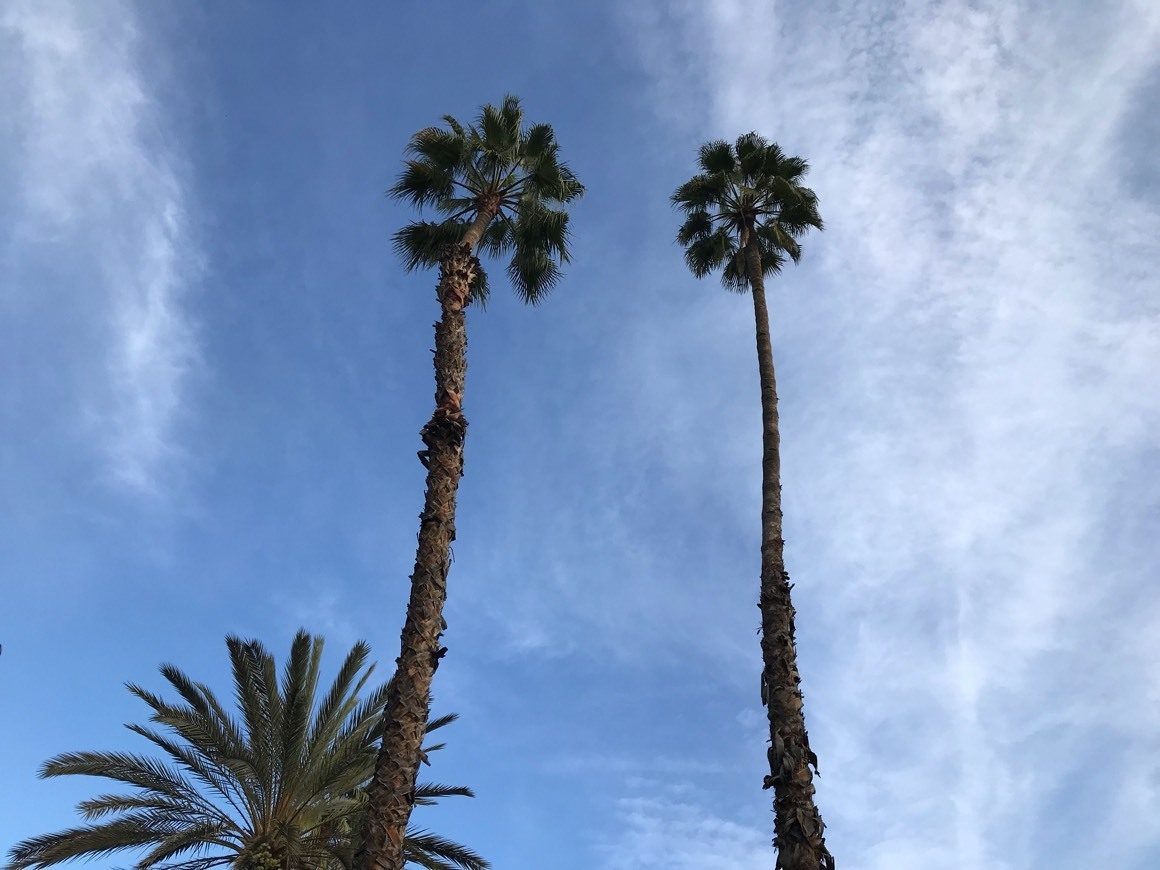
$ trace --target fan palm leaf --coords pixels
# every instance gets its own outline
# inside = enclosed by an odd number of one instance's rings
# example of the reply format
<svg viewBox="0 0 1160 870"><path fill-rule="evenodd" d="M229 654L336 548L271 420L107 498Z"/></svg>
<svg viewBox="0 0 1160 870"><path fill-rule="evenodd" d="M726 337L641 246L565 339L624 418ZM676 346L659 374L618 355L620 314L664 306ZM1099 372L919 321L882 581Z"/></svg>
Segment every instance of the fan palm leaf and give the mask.
<svg viewBox="0 0 1160 870"><path fill-rule="evenodd" d="M568 215L563 206L583 195L584 189L568 166L560 161L555 133L549 124L524 125L519 99L508 95L499 106L484 105L473 124L463 125L450 116L443 117L447 128L431 127L415 133L407 147L408 161L390 193L395 198L420 208L430 207L444 216L440 221L415 221L394 236L394 246L407 270L438 265L448 246L466 240L473 250L491 257L510 256L507 271L520 298L535 305L557 282L560 264L568 262ZM478 282L472 286L472 301L485 298Z"/></svg>

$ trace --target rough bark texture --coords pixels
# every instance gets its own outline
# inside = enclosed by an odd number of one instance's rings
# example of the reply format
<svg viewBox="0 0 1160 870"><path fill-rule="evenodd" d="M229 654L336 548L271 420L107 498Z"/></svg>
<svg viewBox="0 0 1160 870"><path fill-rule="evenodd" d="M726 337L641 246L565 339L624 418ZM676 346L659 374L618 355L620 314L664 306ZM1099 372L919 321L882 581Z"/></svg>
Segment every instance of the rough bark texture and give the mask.
<svg viewBox="0 0 1160 870"><path fill-rule="evenodd" d="M481 265L472 253L473 244L466 242L450 248L441 263L438 294L443 316L435 326L435 412L420 433L425 449L418 454L428 471L424 509L420 517L417 554L400 653L384 711L384 733L374 775L368 790L369 818L362 866L370 870L404 870L403 840L414 802L414 791L428 717L432 677L446 648L440 647L447 578L455 532L456 497L463 466L463 448L467 424L462 412L466 367L465 310L473 277Z"/></svg>
<svg viewBox="0 0 1160 870"><path fill-rule="evenodd" d="M815 804L811 766L816 770L817 760L810 748L805 724L795 642L795 612L791 599L791 585L784 565L780 476L780 447L776 385L764 284L757 240L750 237L745 245L746 269L754 303L761 392L763 432L761 577L760 581L761 643L763 656L762 695L770 724L769 775L764 778L763 788L774 788L776 867L780 870L831 870L835 862L824 843L824 825Z"/></svg>

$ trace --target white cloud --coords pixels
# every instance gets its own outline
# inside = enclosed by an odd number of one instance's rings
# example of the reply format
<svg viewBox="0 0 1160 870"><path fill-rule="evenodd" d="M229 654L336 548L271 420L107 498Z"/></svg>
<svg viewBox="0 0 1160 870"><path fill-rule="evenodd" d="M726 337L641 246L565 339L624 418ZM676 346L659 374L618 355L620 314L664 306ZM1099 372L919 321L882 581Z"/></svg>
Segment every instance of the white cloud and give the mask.
<svg viewBox="0 0 1160 870"><path fill-rule="evenodd" d="M188 233L187 200L173 154L164 141L163 116L143 65L145 43L131 6L125 3L70 3L23 0L5 4L0 23L4 78L4 110L11 121L0 144L12 175L5 182L11 215L10 255L3 269L7 305L32 312L47 339L20 361L27 373L38 369L58 385L74 373L73 384L56 395L83 424L83 439L97 444L112 478L135 492L156 494L164 489L179 451L174 440L186 383L198 353L183 298L197 263Z"/></svg>
<svg viewBox="0 0 1160 870"><path fill-rule="evenodd" d="M615 840L604 845L606 860L601 866L611 870L740 870L770 867L769 835L720 817L695 804L664 798L638 798L623 798L617 802L617 810L626 830Z"/></svg>
<svg viewBox="0 0 1160 870"><path fill-rule="evenodd" d="M1160 259L1160 212L1155 199L1123 187L1132 158L1153 145L1131 141L1129 110L1160 55L1160 9L1139 2L1043 11L1019 3L838 3L759 14L751 4L722 0L712 4L658 4L636 13L643 63L656 76L662 114L693 138L708 138L758 129L811 160L828 230L807 242L807 265L778 279L773 301L778 361L794 378L782 382L789 559L798 587L808 711L824 771L819 801L838 860L858 867L1082 867L1100 863L1116 829L1116 853L1126 866L1156 858L1158 801L1155 672L1160 661L1160 608L1148 592L1159 563L1151 536L1159 501L1153 466L1160 405L1153 374L1160 363L1160 321L1153 296ZM692 316L672 315L671 336L640 349L654 373L685 355L684 338L736 316L699 310ZM648 419L709 398L695 377L679 386L636 391ZM1092 763L1115 789L1097 794L1064 787ZM690 474L681 441L658 440L675 474ZM1070 814L1090 825L1080 848L1052 820ZM698 481L706 494L755 481L715 473ZM731 416L747 432L753 408L738 403ZM714 418L689 414L686 423L706 433Z"/></svg>

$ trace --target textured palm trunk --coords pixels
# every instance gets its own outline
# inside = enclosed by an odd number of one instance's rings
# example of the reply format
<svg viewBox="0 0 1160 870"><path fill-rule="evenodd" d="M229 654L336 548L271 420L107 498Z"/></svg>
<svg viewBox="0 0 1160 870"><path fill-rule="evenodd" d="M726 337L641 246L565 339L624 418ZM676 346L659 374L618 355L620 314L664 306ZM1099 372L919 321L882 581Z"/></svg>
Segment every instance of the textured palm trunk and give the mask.
<svg viewBox="0 0 1160 870"><path fill-rule="evenodd" d="M435 671L446 649L439 644L445 624L442 614L455 529L457 490L463 467L463 450L467 424L461 409L467 363L465 311L473 278L481 265L472 252L494 214L481 212L468 230L462 243L448 249L441 262L438 295L443 315L435 327L435 411L420 433L425 449L418 454L427 469L425 505L420 517L417 553L397 668L390 685L384 713L384 732L373 778L368 789L368 821L363 860L357 863L367 870L403 870L405 863L403 841L414 802L414 792L430 707L430 689Z"/></svg>
<svg viewBox="0 0 1160 870"><path fill-rule="evenodd" d="M761 577L760 581L761 643L763 656L762 695L770 724L769 775L764 778L763 788L774 788L775 838L778 870L829 870L835 863L823 840L824 825L815 804L811 765L816 768L816 758L810 748L805 724L795 642L795 612L790 595L791 585L784 565L780 473L780 447L776 384L767 308L757 240L750 236L745 245L746 268L754 304L761 393L763 433Z"/></svg>

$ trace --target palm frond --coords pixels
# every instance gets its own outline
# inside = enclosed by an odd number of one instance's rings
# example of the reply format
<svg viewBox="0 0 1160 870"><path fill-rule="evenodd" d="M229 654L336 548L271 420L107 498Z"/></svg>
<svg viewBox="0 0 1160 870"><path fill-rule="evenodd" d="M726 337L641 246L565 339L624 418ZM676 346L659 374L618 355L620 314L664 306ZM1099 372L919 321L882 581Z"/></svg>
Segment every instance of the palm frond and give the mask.
<svg viewBox="0 0 1160 870"><path fill-rule="evenodd" d="M436 203L440 200L453 197L455 189L455 176L449 172L425 162L412 160L407 162L397 181L388 191L393 198L404 200L414 206L422 206Z"/></svg>
<svg viewBox="0 0 1160 870"><path fill-rule="evenodd" d="M152 870L207 870L227 864L233 864L237 856L229 855L197 858L174 862L170 862L156 865Z"/></svg>
<svg viewBox="0 0 1160 870"><path fill-rule="evenodd" d="M174 826L161 823L148 812L130 814L104 824L79 827L22 841L9 850L9 870L21 870L25 868L41 868L79 858L104 856L120 851L156 844L173 835L177 830Z"/></svg>
<svg viewBox="0 0 1160 870"><path fill-rule="evenodd" d="M485 309L490 296L490 288L486 271L481 268L476 271L471 286L470 300L472 304L478 305L481 309Z"/></svg>
<svg viewBox="0 0 1160 870"><path fill-rule="evenodd" d="M480 252L488 256L495 257L500 256L514 245L511 222L506 215L501 214L498 219L491 224L485 232L480 244Z"/></svg>
<svg viewBox="0 0 1160 870"><path fill-rule="evenodd" d="M430 267L438 264L448 246L460 242L468 226L464 221L448 220L439 223L424 221L412 222L397 232L393 239L393 246L396 253L404 262L405 270L411 271L419 267Z"/></svg>
<svg viewBox="0 0 1160 870"><path fill-rule="evenodd" d="M476 796L471 788L463 786L453 786L437 783L418 783L415 790L415 800L416 804L432 805L442 798L456 796L472 798Z"/></svg>
<svg viewBox="0 0 1160 870"><path fill-rule="evenodd" d="M181 745L146 727L132 724L126 727L149 740L164 751L183 768L216 793L236 810L240 812L247 803L252 810L255 806L256 794L248 794L239 786L239 778L234 771L208 758L205 753L197 748L197 744ZM201 797L200 792L190 784L185 800L195 803L208 813L228 822L230 818L207 799L195 800L193 796Z"/></svg>
<svg viewBox="0 0 1160 870"><path fill-rule="evenodd" d="M500 107L489 104L482 107L478 115L476 124L483 152L481 156L497 161L504 158L509 159L514 156L519 140L522 115L517 102L513 102L513 98L507 97Z"/></svg>
<svg viewBox="0 0 1160 870"><path fill-rule="evenodd" d="M322 703L315 709L322 640L300 631L293 641L279 684L277 665L261 644L233 637L226 639L234 672L235 694L243 725L234 725L209 688L194 682L172 665L161 670L186 703L172 703L136 685L128 688L148 705L159 730L140 725L126 726L165 753L163 759L125 752L78 752L59 755L42 765L41 776L85 775L102 777L129 786L132 791L104 793L78 803L78 812L90 824L23 841L10 849L11 868L43 868L76 858L96 858L124 850L141 852L135 866L144 870L204 870L238 861L272 837L285 860L304 870L330 870L350 866L366 805L364 789L373 771L380 711L385 701L386 685L358 700L372 668L365 667L369 649L362 643L351 650ZM446 796L472 796L470 788L426 783L418 788L417 797L424 806ZM452 857L461 846L424 834L435 850L414 853L458 870L462 865L439 858L439 848ZM455 721L452 714L432 721L430 731Z"/></svg>
<svg viewBox="0 0 1160 870"><path fill-rule="evenodd" d="M205 684L195 682L173 665L164 664L158 670L188 703L195 716L185 709L176 707L134 686L129 686L130 691L154 708L154 722L176 727L169 719L186 724L191 733L181 732L192 743L217 753L221 757L249 764L250 754L240 724L226 711L217 697ZM205 732L192 733L199 728Z"/></svg>
<svg viewBox="0 0 1160 870"><path fill-rule="evenodd" d="M739 137L736 142L735 151L737 158L737 170L740 176L746 183L753 184L756 179L762 175L762 170L768 160L776 163L780 156L780 150L776 144L772 144L755 132L750 132Z"/></svg>
<svg viewBox="0 0 1160 870"><path fill-rule="evenodd" d="M337 736L344 722L357 707L358 699L374 670L373 664L363 671L370 653L370 646L360 640L350 650L315 715L307 742L306 755L311 757L325 751Z"/></svg>
<svg viewBox="0 0 1160 870"><path fill-rule="evenodd" d="M276 669L273 659L258 641L246 641L231 635L226 638L234 683L235 699L242 714L246 741L251 750L251 759L255 775L252 782L258 793L258 804L269 804L271 797L268 789L275 781L274 758L274 734L280 717L278 700L274 698L277 684Z"/></svg>
<svg viewBox="0 0 1160 870"><path fill-rule="evenodd" d="M189 805L162 795L145 793L145 795L105 794L78 803L77 811L85 821L93 821L117 813L124 813L134 810L151 810L190 811Z"/></svg>
<svg viewBox="0 0 1160 870"><path fill-rule="evenodd" d="M679 187L671 196L672 205L684 211L708 210L721 205L730 192L728 177L720 174L701 174L694 177Z"/></svg>
<svg viewBox="0 0 1160 870"><path fill-rule="evenodd" d="M455 120L445 116L449 126L447 130L437 127L428 127L416 133L409 142L407 150L417 161L428 165L438 171L455 178L472 160L472 142Z"/></svg>
<svg viewBox="0 0 1160 870"><path fill-rule="evenodd" d="M736 169L736 160L732 145L724 140L715 140L705 143L699 148L698 163L705 174L733 173Z"/></svg>
<svg viewBox="0 0 1160 870"><path fill-rule="evenodd" d="M695 210L687 213L686 219L678 231L677 242L682 246L687 246L695 241L710 236L714 231L713 217L706 210Z"/></svg>
<svg viewBox="0 0 1160 870"><path fill-rule="evenodd" d="M686 264L696 277L703 277L720 269L723 284L730 290L745 291L749 285L748 271L738 249L742 239L751 239L757 246L763 275L779 272L787 258L797 262L802 254L799 238L811 229L823 229L815 193L799 183L809 171L808 163L801 158L786 156L780 147L754 132L739 136L733 145L721 140L705 143L698 152L698 164L703 171L678 187L671 197L672 204L686 216L677 234L677 242L683 247Z"/></svg>
<svg viewBox="0 0 1160 870"><path fill-rule="evenodd" d="M783 179L795 186L799 186L800 181L809 173L809 164L805 159L794 156L787 156L778 149L772 157L772 161L776 167L766 174Z"/></svg>
<svg viewBox="0 0 1160 870"><path fill-rule="evenodd" d="M360 701L355 709L348 717L337 739L337 743L344 743L354 739L361 739L357 736L365 734L372 743L377 743L381 738L381 714L384 708L390 685L389 682L379 686L368 696Z"/></svg>
<svg viewBox="0 0 1160 870"><path fill-rule="evenodd" d="M444 114L442 119L456 136L461 137L465 137L466 131L462 124L449 114Z"/></svg>
<svg viewBox="0 0 1160 870"><path fill-rule="evenodd" d="M428 128L416 134L407 150L410 156L391 194L421 208L430 207L445 217L440 221L416 221L396 233L392 242L407 271L437 265L450 243L458 242L483 208L492 219L476 245L481 256L511 256L507 271L517 295L532 304L542 298L559 279L561 266L569 260L566 214L558 207L582 196L585 191L572 169L560 161L558 144L551 125L536 124L525 127L519 99L508 94L499 105L483 105L472 125L465 126L445 115L446 128ZM471 287L471 300L483 305L489 294L488 275L478 269Z"/></svg>
<svg viewBox="0 0 1160 870"><path fill-rule="evenodd" d="M150 706L154 712L150 721L165 726L196 746L203 755L214 764L221 764L223 760L231 758L248 761L245 745L241 735L224 729L203 697L195 692L194 696L198 703L199 707L174 705L134 684L126 684L127 689Z"/></svg>
<svg viewBox="0 0 1160 870"><path fill-rule="evenodd" d="M686 265L698 279L706 276L734 259L737 251L736 239L724 228L719 228L710 234L696 239L686 245L685 252Z"/></svg>
<svg viewBox="0 0 1160 870"><path fill-rule="evenodd" d="M523 158L531 164L550 159L554 163L558 149L553 128L548 124L541 123L530 126L524 135L523 148Z"/></svg>
<svg viewBox="0 0 1160 870"><path fill-rule="evenodd" d="M297 775L309 765L305 753L312 717L312 709L318 685L318 678L324 642L321 638L314 638L300 629L292 642L290 654L286 662L280 692L283 711L277 740L279 771L277 794L295 790Z"/></svg>
<svg viewBox="0 0 1160 870"><path fill-rule="evenodd" d="M544 249L516 245L516 249L506 271L516 293L524 302L534 305L539 303L559 281L562 275L561 271L556 263Z"/></svg>
<svg viewBox="0 0 1160 870"><path fill-rule="evenodd" d="M800 245L796 239L786 231L779 221L764 223L756 231L764 261L764 256L767 251L783 253L796 263L800 261L802 251Z"/></svg>
<svg viewBox="0 0 1160 870"><path fill-rule="evenodd" d="M533 248L542 250L551 258L561 264L569 261L568 243L569 239L568 225L569 219L568 213L562 210L549 208L536 202L521 209L512 228L512 240L516 248Z"/></svg>
<svg viewBox="0 0 1160 870"><path fill-rule="evenodd" d="M427 831L411 829L407 831L404 848L407 859L425 867L433 866L455 870L488 870L490 864L471 849ZM442 866L423 863L419 856L444 862Z"/></svg>
<svg viewBox="0 0 1160 870"><path fill-rule="evenodd" d="M213 847L232 850L234 844L222 839L220 829L210 824L201 824L177 830L157 843L156 847L139 860L136 866L137 870L147 870L161 866L174 857L188 853L201 854Z"/></svg>
<svg viewBox="0 0 1160 870"><path fill-rule="evenodd" d="M456 713L449 713L431 720L427 724L425 731L428 734L444 727L457 721L460 716Z"/></svg>
<svg viewBox="0 0 1160 870"><path fill-rule="evenodd" d="M117 752L73 752L61 754L43 763L39 772L41 778L80 775L101 777L137 787L150 792L178 799L186 799L197 792L180 774L156 759L129 753Z"/></svg>

